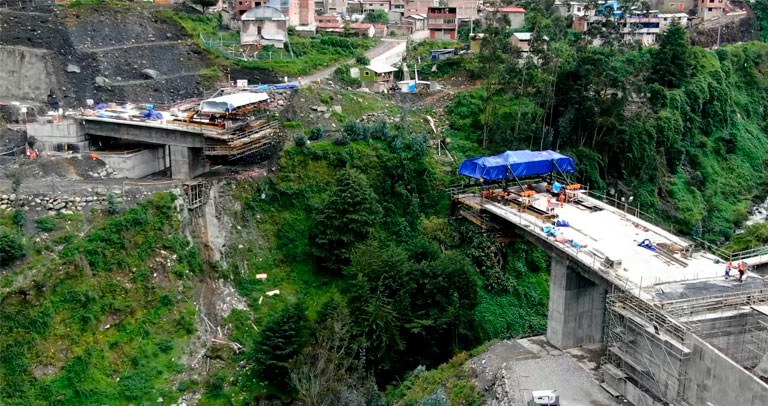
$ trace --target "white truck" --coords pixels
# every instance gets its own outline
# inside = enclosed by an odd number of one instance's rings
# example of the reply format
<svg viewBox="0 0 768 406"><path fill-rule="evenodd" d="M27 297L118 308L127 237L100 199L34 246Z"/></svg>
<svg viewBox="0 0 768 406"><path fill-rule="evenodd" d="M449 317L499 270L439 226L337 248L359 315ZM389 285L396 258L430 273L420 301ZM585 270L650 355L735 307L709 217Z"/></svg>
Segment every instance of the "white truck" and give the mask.
<svg viewBox="0 0 768 406"><path fill-rule="evenodd" d="M543 405L550 406L559 406L559 396L556 390L541 390L537 391L531 391L532 398L528 405L535 406Z"/></svg>

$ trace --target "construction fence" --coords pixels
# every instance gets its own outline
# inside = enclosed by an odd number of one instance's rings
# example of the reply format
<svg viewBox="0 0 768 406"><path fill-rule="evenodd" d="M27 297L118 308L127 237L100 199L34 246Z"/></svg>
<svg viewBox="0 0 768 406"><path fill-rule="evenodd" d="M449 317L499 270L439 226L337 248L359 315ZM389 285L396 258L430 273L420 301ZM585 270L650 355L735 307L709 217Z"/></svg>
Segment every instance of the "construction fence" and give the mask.
<svg viewBox="0 0 768 406"><path fill-rule="evenodd" d="M239 38L235 38L231 35L217 34L219 35L208 35L200 33L200 42L207 48L229 59L249 61L270 61L291 60L296 59L295 55L291 52L289 46L284 49L276 48L269 50L257 50L256 46L241 45Z"/></svg>

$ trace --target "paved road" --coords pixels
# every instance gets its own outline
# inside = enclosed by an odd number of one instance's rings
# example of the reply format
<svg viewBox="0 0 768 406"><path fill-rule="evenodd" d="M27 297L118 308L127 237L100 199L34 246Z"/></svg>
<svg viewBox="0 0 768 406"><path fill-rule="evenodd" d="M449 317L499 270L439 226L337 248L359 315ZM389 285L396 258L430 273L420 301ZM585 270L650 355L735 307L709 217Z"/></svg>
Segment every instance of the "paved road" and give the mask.
<svg viewBox="0 0 768 406"><path fill-rule="evenodd" d="M369 59L373 59L406 41L404 40L384 39L374 47L366 52L364 53ZM345 64L350 64L354 63L354 59L349 59L351 60L336 64L330 67L310 75L302 78L302 83L307 83L318 82L331 76L338 66Z"/></svg>

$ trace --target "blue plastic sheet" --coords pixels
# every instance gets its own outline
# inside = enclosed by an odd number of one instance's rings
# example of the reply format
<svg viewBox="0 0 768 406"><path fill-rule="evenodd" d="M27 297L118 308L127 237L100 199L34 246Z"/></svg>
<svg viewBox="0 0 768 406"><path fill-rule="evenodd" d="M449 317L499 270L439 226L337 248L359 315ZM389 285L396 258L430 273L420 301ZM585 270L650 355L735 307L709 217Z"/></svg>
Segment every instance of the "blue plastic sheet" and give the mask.
<svg viewBox="0 0 768 406"><path fill-rule="evenodd" d="M146 110L141 113L142 117L146 119L155 120L162 120L163 118L162 114L156 111L152 110Z"/></svg>
<svg viewBox="0 0 768 406"><path fill-rule="evenodd" d="M572 158L550 150L540 151L520 150L522 151L509 151L494 156L474 158L465 160L459 167L459 174L487 181L491 181L516 178L520 179L560 172L565 173L576 173L576 166Z"/></svg>

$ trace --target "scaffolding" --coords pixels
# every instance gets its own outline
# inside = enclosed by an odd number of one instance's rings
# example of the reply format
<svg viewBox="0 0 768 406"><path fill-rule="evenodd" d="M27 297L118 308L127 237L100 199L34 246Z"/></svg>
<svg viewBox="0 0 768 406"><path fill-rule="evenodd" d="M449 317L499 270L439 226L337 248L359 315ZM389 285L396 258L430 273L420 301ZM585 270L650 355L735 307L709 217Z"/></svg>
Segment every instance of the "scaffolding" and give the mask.
<svg viewBox="0 0 768 406"><path fill-rule="evenodd" d="M743 368L756 375L754 369L768 353L768 306L768 289L755 290L673 301L664 304L665 311L682 323L690 331L714 347Z"/></svg>
<svg viewBox="0 0 768 406"><path fill-rule="evenodd" d="M606 296L605 355L602 360L602 369L616 369L623 374L622 379L636 387L647 395L651 403L655 402L663 404L685 405L684 397L687 361L691 355L691 351L686 345L686 328L648 303L628 293L613 293Z"/></svg>

